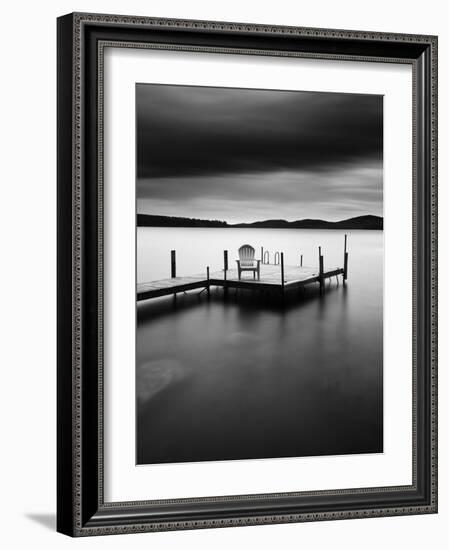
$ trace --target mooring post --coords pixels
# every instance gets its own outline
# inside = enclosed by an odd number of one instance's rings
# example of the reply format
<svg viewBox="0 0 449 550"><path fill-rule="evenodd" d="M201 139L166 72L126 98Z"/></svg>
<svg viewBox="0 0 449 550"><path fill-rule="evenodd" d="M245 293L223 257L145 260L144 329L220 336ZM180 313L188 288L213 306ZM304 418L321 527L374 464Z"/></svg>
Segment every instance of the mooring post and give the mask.
<svg viewBox="0 0 449 550"><path fill-rule="evenodd" d="M325 289L324 280L323 273L324 275L324 259L322 254L321 253L321 245L319 248L319 280L320 290L321 294Z"/></svg>
<svg viewBox="0 0 449 550"><path fill-rule="evenodd" d="M280 262L281 274L281 291L282 305L284 302L285 290L284 271L284 253L280 251L279 257L280 259L279 264Z"/></svg>
<svg viewBox="0 0 449 550"><path fill-rule="evenodd" d="M227 277L228 263L228 251L226 250L224 250L224 277L225 281Z"/></svg>
<svg viewBox="0 0 449 550"><path fill-rule="evenodd" d="M262 245L261 247L261 262L263 265L264 261L264 250Z"/></svg>
<svg viewBox="0 0 449 550"><path fill-rule="evenodd" d="M304 266L303 265L303 254L301 254L300 257L300 267Z"/></svg>
<svg viewBox="0 0 449 550"><path fill-rule="evenodd" d="M284 289L284 254L282 251L280 254L281 278L282 289L283 287Z"/></svg>
<svg viewBox="0 0 449 550"><path fill-rule="evenodd" d="M348 267L348 261L347 242L347 234L345 234L344 243L344 266L343 281L344 285L347 279Z"/></svg>
<svg viewBox="0 0 449 550"><path fill-rule="evenodd" d="M176 252L175 250L171 250L171 277L174 278L176 277Z"/></svg>
<svg viewBox="0 0 449 550"><path fill-rule="evenodd" d="M224 250L224 286L223 284L224 295L227 296L227 282L226 284L227 279L228 261L228 251L226 250Z"/></svg>

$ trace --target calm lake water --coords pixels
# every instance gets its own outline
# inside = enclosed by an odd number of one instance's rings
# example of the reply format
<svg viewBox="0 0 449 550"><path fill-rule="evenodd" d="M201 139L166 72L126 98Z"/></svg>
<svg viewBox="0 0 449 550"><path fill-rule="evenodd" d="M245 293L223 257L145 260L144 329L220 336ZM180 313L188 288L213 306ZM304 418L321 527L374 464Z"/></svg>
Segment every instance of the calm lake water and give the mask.
<svg viewBox="0 0 449 550"><path fill-rule="evenodd" d="M230 291L226 300L221 289L213 290L209 300L205 294L162 298L139 303L137 340L137 463L151 463L381 452L383 447L382 359L383 355L383 231L348 231L349 269L347 286L336 285L335 278L322 297L313 284L304 292L288 293L284 304L256 292ZM270 252L271 262L275 251L284 251L285 265L297 265L302 253L304 265L317 266L319 245L323 249L325 267L343 266L344 231L319 230L163 228L138 228L138 283L170 277L170 250L177 250L177 275L203 274L208 264L212 270L222 269L223 249L228 249L230 267L234 267L239 246L247 243L254 246L258 258L261 245Z"/></svg>

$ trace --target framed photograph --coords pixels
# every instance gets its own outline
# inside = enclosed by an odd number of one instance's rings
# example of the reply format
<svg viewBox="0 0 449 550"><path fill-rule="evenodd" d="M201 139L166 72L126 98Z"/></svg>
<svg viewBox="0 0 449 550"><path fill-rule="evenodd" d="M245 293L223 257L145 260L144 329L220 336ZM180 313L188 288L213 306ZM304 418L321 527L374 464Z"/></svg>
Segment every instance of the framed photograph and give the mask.
<svg viewBox="0 0 449 550"><path fill-rule="evenodd" d="M58 18L58 532L78 536L430 513L437 509L437 37L426 36L76 13Z"/></svg>

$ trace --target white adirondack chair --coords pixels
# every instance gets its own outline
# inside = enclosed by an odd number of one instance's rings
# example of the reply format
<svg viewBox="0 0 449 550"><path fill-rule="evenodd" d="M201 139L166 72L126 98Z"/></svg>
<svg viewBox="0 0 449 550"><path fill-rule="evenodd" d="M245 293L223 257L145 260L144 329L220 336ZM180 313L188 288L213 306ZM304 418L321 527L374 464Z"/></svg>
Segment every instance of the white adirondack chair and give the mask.
<svg viewBox="0 0 449 550"><path fill-rule="evenodd" d="M239 255L239 260L236 260L238 268L238 276L240 281L241 275L243 271L253 271L253 277L255 280L256 274L259 281L260 279L260 261L262 260L255 259L255 250L251 245L245 244L240 247L238 251Z"/></svg>

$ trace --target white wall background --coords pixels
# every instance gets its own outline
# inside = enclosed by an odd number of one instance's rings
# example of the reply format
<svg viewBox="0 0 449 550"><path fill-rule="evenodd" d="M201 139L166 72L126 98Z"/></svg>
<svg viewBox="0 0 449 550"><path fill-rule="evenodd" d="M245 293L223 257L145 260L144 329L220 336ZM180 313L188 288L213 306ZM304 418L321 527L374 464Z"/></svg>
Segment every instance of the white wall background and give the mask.
<svg viewBox="0 0 449 550"><path fill-rule="evenodd" d="M445 3L441 0L431 2L378 0L368 3L352 0L309 2L281 0L229 0L218 2L203 0L109 0L34 2L28 1L3 4L1 42L0 127L1 131L0 270L1 369L3 374L0 395L1 436L0 441L0 515L2 526L1 541L3 548L118 548L125 544L129 548L205 548L281 547L366 549L391 548L418 549L429 545L437 549L447 547L449 512L449 376L447 371L448 355L448 287L444 281L449 263L445 238L449 230L447 177L449 70L449 35ZM55 298L56 154L56 17L72 11L83 11L280 24L416 33L439 34L440 40L440 403L440 515L374 519L139 535L73 540L55 533L55 360L56 302Z"/></svg>

